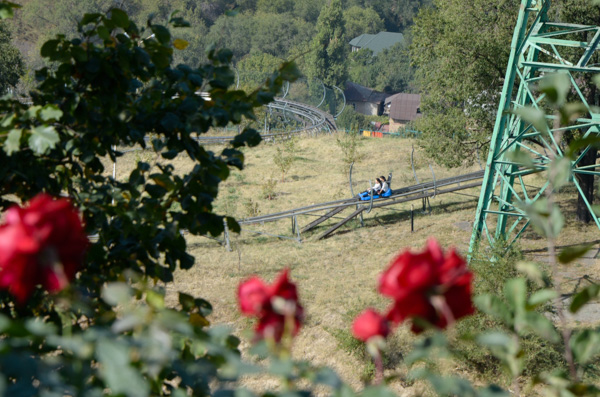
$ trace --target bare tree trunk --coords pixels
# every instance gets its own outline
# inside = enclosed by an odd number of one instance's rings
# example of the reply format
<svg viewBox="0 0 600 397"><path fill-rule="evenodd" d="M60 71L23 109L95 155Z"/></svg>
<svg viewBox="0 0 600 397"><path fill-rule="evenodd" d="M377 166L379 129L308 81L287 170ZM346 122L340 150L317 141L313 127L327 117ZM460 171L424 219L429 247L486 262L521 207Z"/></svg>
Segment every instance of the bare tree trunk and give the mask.
<svg viewBox="0 0 600 397"><path fill-rule="evenodd" d="M594 199L594 175L584 174L578 174L577 179L588 203L592 204ZM576 214L578 220L585 223L589 223L593 219L589 210L580 192L578 196ZM581 166L592 165L596 163L596 158L598 150L594 148L591 148L582 159L579 164Z"/></svg>

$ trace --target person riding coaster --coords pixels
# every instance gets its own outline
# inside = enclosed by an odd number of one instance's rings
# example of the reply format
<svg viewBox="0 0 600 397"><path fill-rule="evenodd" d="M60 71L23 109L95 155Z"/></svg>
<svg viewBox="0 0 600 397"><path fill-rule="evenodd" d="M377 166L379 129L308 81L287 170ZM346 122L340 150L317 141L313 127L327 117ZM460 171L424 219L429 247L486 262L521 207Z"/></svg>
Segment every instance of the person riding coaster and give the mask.
<svg viewBox="0 0 600 397"><path fill-rule="evenodd" d="M392 192L384 176L381 176L376 179L378 183L371 188L366 191L359 194L359 199L362 201L366 201L371 200L371 189L373 192L373 199L382 198L391 196Z"/></svg>

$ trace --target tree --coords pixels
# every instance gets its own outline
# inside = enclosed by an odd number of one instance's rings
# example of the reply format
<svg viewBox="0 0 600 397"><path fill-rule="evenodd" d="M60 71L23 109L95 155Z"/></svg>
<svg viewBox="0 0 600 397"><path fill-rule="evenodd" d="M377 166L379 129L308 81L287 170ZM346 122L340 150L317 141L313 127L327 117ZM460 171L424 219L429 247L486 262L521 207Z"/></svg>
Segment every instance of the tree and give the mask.
<svg viewBox="0 0 600 397"><path fill-rule="evenodd" d="M12 98L0 97L0 212L12 207L10 230L3 219L0 307L1 337L5 348L0 351L0 379L2 395L77 395L164 396L207 395L219 379L222 365L239 363L238 340L226 331L206 332L211 303L180 292L178 308L165 308L165 287L155 288L157 282L171 283L175 269L189 269L196 260L188 253L184 230L193 235L222 234L226 223L231 230L240 231L235 219L218 215L212 206L221 182L228 178L231 168L243 168L244 156L240 147L257 145L261 138L257 131L246 128L217 153L205 149L196 138L214 126L219 127L255 118L254 110L273 100L285 79L292 80L299 75L294 63L287 63L251 94L231 89L235 75L230 69L232 54L229 50L209 50L207 63L194 68L184 65L174 65L173 51L186 45L172 36L168 27L151 22L141 29L122 10L112 9L106 14L86 14L78 26L76 39L59 35L43 44L40 53L53 65L36 71L37 88L32 94L33 105L26 105ZM117 160L123 146L151 147L157 158L152 164L138 160L128 178L117 180L105 171L105 159ZM15 200L25 203L34 196L38 205L26 227L15 206ZM179 155L188 157L195 165L191 170L176 172L171 160ZM90 234L98 235L87 251L84 267L79 268ZM25 292L5 288L17 277ZM1 19L13 5L0 2ZM210 102L195 94L198 90L208 90ZM79 239L64 241L62 235L72 236L76 226ZM170 22L174 27L185 25L185 21L175 17ZM56 211L74 204L79 210ZM85 234L78 212L85 219ZM52 200L64 194L70 199ZM61 290L58 297L48 293Z"/></svg>
<svg viewBox="0 0 600 397"><path fill-rule="evenodd" d="M310 41L310 35L306 33L313 31L313 26L298 18L293 17L291 13L285 13L281 14L257 12L252 18L251 27L251 47L248 52L260 52L267 53L273 56L287 59L290 49L300 46Z"/></svg>
<svg viewBox="0 0 600 397"><path fill-rule="evenodd" d="M309 58L307 74L311 80L318 79L328 86L342 86L346 80L347 76L347 65L346 60L349 47L345 40L345 25L342 10L342 5L341 0L330 0L329 4L322 9L317 24L317 32L312 42L311 51Z"/></svg>
<svg viewBox="0 0 600 397"><path fill-rule="evenodd" d="M372 34L377 33L384 29L384 23L375 10L371 7L364 9L358 6L353 6L343 11L346 33L346 40L348 41L364 33Z"/></svg>
<svg viewBox="0 0 600 397"><path fill-rule="evenodd" d="M10 32L4 23L0 23L0 95L4 94L11 87L15 86L25 71L24 63L21 55L18 49L12 45Z"/></svg>
<svg viewBox="0 0 600 397"><path fill-rule="evenodd" d="M458 0L435 0L433 7L421 10L412 29L413 36L410 53L411 59L416 68L417 80L423 95L421 108L424 116L417 122L417 128L423 132L422 144L426 151L435 161L446 166L454 167L475 161L477 154L484 156L492 132L510 50L510 44L520 2L516 0L476 0L469 2Z"/></svg>
<svg viewBox="0 0 600 397"><path fill-rule="evenodd" d="M253 90L265 81L268 76L278 69L283 60L268 54L258 52L256 53L247 55L238 62L236 66L240 80L240 88L248 91L249 92Z"/></svg>
<svg viewBox="0 0 600 397"><path fill-rule="evenodd" d="M404 43L397 43L393 47L384 50L374 57L369 49L363 49L350 53L349 79L354 82L387 93L408 92L413 92L417 91L414 79L414 68L410 62L410 57L408 45Z"/></svg>
<svg viewBox="0 0 600 397"><path fill-rule="evenodd" d="M282 14L288 12L294 8L294 0L257 0L256 5L256 11L268 13L275 13Z"/></svg>

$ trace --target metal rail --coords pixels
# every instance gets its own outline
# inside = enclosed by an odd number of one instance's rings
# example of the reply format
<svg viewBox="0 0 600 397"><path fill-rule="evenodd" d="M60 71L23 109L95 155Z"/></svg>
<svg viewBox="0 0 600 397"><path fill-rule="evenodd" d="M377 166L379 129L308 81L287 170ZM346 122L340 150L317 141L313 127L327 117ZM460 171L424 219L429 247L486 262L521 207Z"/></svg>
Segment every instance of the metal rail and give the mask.
<svg viewBox="0 0 600 397"><path fill-rule="evenodd" d="M435 181L422 183L393 190L394 192L390 197L375 199L373 204L373 208L380 207L379 203L386 202L393 203L412 195L420 194L419 198L425 196L430 197L425 191L433 190L432 195L444 193L440 188L455 184L462 189L461 183L481 179L484 173L483 170ZM350 198L326 202L265 215L245 219L237 222L241 225L245 225L276 221L282 219L300 215L308 214L320 211L329 210L354 206L358 203L357 198ZM330 211L331 217L341 211Z"/></svg>
<svg viewBox="0 0 600 397"><path fill-rule="evenodd" d="M288 131L277 133L261 134L262 139L267 141L272 140L278 137L284 137L293 134L301 133L306 131L323 130L330 132L337 129L333 116L315 107L297 102L281 99L276 99L267 106L270 110L276 110L292 114L305 123L303 127L298 128ZM225 144L234 139L236 136L204 136L196 138L197 141L206 144Z"/></svg>

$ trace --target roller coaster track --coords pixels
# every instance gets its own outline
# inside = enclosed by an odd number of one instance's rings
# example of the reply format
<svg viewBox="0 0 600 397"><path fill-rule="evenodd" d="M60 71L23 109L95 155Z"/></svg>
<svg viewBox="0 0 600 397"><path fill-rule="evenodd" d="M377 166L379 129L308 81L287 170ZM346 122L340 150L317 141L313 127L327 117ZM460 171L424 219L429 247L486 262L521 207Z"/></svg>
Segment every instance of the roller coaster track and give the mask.
<svg viewBox="0 0 600 397"><path fill-rule="evenodd" d="M262 139L266 141L270 141L280 137L288 136L291 134L299 134L305 132L312 132L325 131L329 132L338 130L332 115L312 106L293 101L276 98L273 102L266 106L270 109L278 111L283 113L292 115L295 119L303 124L303 126L289 131L275 133L261 134ZM224 144L234 139L236 136L203 136L196 139L203 144Z"/></svg>
<svg viewBox="0 0 600 397"><path fill-rule="evenodd" d="M239 221L239 225L246 225L271 222L287 218L294 218L299 215L314 215L318 212L328 211L304 227L299 233L303 233L312 229L350 207L354 207L354 211L350 214L318 236L317 239L325 238L347 222L365 211L369 211L374 208L378 208L436 196L442 194L481 186L479 180L483 178L484 170L452 177L418 184L393 190L393 194L387 198L381 198L370 201L360 201L355 198L351 198L320 203L275 213L249 218Z"/></svg>

